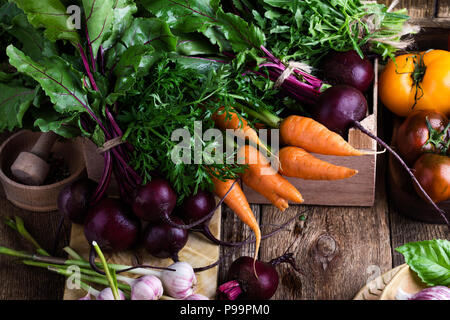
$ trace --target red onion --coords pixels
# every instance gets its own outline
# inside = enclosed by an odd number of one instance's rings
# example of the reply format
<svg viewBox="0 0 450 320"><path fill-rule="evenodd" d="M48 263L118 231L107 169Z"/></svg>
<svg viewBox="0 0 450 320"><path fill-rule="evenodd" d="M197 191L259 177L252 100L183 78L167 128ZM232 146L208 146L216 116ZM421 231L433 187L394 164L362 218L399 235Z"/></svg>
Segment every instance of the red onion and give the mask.
<svg viewBox="0 0 450 320"><path fill-rule="evenodd" d="M409 298L407 299L410 300L450 300L450 288L443 286L435 286L433 287L427 288L423 290Z"/></svg>

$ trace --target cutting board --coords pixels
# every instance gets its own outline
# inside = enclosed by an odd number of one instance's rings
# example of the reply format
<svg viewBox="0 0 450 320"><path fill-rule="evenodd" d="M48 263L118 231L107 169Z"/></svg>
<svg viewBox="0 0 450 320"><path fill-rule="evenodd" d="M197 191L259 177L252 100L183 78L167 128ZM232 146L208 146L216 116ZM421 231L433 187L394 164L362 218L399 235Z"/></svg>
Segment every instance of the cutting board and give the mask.
<svg viewBox="0 0 450 320"><path fill-rule="evenodd" d="M213 244L200 234L191 232L186 246L180 251L179 256L180 261L187 262L191 264L194 268L207 266L215 262L219 259L219 246ZM145 264L157 266L168 266L174 262L170 259L160 259L153 257L145 251L146 250L142 248L132 252L128 251L112 254L105 253L108 262L117 264L132 265L135 260L134 254L138 256L141 264ZM194 292L208 297L213 300L217 291L218 271L218 266L213 268L196 274L197 278L197 284ZM71 232L70 246L82 256L87 259L89 255L89 246L87 241L84 236L83 227L73 224ZM213 235L220 239L221 208L219 208L210 221L210 228ZM87 294L82 290L68 289L67 285L64 294L64 300L77 300ZM133 275L124 273L121 275L126 275L132 277L137 277Z"/></svg>
<svg viewBox="0 0 450 320"><path fill-rule="evenodd" d="M396 300L400 297L402 292L405 294L414 294L419 292L427 287L409 267L407 264L403 264L390 270L379 277L366 284L357 294L354 298L354 300Z"/></svg>

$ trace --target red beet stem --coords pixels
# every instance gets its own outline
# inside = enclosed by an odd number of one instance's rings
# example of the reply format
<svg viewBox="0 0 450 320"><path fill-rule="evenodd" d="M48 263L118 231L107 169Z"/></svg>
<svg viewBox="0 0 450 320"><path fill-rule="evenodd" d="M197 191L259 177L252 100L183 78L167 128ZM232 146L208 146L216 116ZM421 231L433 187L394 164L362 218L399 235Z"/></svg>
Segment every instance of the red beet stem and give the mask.
<svg viewBox="0 0 450 320"><path fill-rule="evenodd" d="M238 297L242 292L239 282L235 280L231 280L223 284L218 287L218 290L223 301L224 300L236 300Z"/></svg>

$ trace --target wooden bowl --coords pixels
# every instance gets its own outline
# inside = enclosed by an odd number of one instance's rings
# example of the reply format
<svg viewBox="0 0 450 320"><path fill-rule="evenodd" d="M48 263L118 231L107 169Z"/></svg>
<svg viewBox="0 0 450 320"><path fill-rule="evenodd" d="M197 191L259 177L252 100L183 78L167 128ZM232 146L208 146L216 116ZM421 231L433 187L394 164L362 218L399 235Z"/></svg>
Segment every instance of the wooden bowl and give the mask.
<svg viewBox="0 0 450 320"><path fill-rule="evenodd" d="M406 263L390 270L382 275L369 282L358 292L354 298L354 300L403 300L405 295L416 294L427 287L409 267Z"/></svg>
<svg viewBox="0 0 450 320"><path fill-rule="evenodd" d="M60 191L67 185L82 177L85 173L85 165L83 156L78 142L74 140L62 141L57 141L53 147L52 152L58 155L62 156L68 167L71 174L68 178L53 184L41 186L29 186L18 183L11 179L11 173L10 168L20 152L31 150L41 133L22 130L13 135L3 143L0 149L0 181L3 186L7 199L12 202L15 206L29 211L40 212L47 212L57 210L57 199Z"/></svg>

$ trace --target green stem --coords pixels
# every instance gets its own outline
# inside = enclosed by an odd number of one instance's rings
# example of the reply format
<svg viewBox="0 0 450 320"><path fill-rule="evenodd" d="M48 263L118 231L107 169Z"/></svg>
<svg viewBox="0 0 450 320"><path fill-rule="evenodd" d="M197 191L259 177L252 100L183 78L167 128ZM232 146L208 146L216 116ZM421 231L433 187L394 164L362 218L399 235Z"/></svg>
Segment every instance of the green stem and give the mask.
<svg viewBox="0 0 450 320"><path fill-rule="evenodd" d="M69 266L64 266L48 263L39 262L27 260L22 261L25 265L43 268L56 272L62 275L69 277L74 273L70 271L68 269ZM92 270L84 269L80 269L80 278L93 283L109 286L108 280L103 276ZM126 284L119 283L118 286L120 290L130 291L131 289L130 285Z"/></svg>
<svg viewBox="0 0 450 320"><path fill-rule="evenodd" d="M42 262L50 264L61 265L75 265L80 267L91 268L89 262L82 260L68 260L54 257L37 255L25 252L19 251L5 247L0 246L0 254L11 256L24 259L32 260L36 262ZM160 276L161 272L159 271L143 268L138 268L126 272L139 275L151 275ZM116 271L119 271L131 268L131 266L115 264L108 264L109 268ZM103 267L102 263L95 262L98 267Z"/></svg>
<svg viewBox="0 0 450 320"><path fill-rule="evenodd" d="M69 247L65 247L63 250L72 258L76 260L84 261L85 259L79 255L76 251Z"/></svg>
<svg viewBox="0 0 450 320"><path fill-rule="evenodd" d="M115 300L120 300L119 294L115 282L112 277L111 272L109 268L105 258L100 248L97 243L93 240L92 244L103 265L104 271L107 279L111 288Z"/></svg>
<svg viewBox="0 0 450 320"><path fill-rule="evenodd" d="M104 278L87 275L83 274L80 274L80 278L85 281L102 285L109 286L109 281ZM67 269L59 268L55 268L50 266L47 269L54 272L65 276L68 277L72 275L72 272L68 271ZM124 290L131 291L131 287L128 285L124 284L120 284L118 285L121 290Z"/></svg>
<svg viewBox="0 0 450 320"><path fill-rule="evenodd" d="M23 219L15 215L14 219L15 220L8 218L5 219L5 223L14 230L18 232L20 235L34 246L39 254L46 256L50 256L50 254L44 249L40 245L31 235L27 230L25 227Z"/></svg>
<svg viewBox="0 0 450 320"><path fill-rule="evenodd" d="M26 252L23 252L11 249L6 247L0 246L0 254L2 254L19 258L28 259L34 260L33 255Z"/></svg>
<svg viewBox="0 0 450 320"><path fill-rule="evenodd" d="M274 114L267 110L263 110L255 111L255 110L244 105L240 103L236 103L239 108L246 113L252 117L262 122L272 128L279 128L282 119Z"/></svg>
<svg viewBox="0 0 450 320"><path fill-rule="evenodd" d="M80 280L79 283L80 287L87 293L94 295L96 298L100 292L92 287L86 283Z"/></svg>

